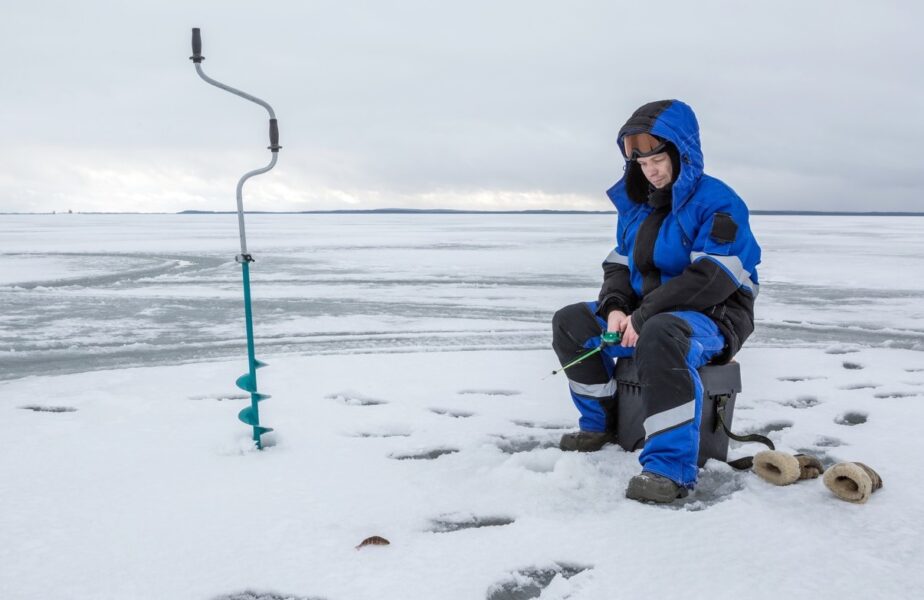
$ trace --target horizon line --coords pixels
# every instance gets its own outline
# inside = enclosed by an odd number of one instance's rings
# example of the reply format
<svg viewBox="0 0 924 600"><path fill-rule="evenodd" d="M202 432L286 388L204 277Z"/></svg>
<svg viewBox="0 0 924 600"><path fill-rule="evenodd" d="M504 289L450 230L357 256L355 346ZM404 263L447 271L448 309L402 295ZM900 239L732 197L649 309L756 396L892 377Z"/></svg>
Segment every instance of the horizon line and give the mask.
<svg viewBox="0 0 924 600"><path fill-rule="evenodd" d="M277 214L282 215L305 214L493 214L497 215L590 214L617 214L617 210L538 209L508 210L440 209L396 208L378 208L376 209L343 209L284 211L245 210L244 214ZM752 215L811 216L924 216L924 211L863 211L785 210L767 210L755 209L748 212ZM91 215L212 215L237 214L236 210L208 210L189 209L181 211L159 212L106 211L57 211L35 212L0 212L0 215L66 215L70 214Z"/></svg>

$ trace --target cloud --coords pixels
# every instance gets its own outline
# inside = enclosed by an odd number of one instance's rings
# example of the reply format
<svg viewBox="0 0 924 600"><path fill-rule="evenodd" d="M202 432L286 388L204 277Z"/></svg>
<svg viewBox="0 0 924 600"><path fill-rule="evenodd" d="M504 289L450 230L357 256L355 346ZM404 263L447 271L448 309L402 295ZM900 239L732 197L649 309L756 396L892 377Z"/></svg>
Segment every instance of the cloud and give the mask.
<svg viewBox="0 0 924 600"><path fill-rule="evenodd" d="M267 161L265 111L199 81L189 60L189 27L202 26L207 74L271 101L279 116L283 148L278 169L247 184L254 204L280 210L300 205L339 207L486 205L510 208L610 208L603 191L622 174L614 137L633 108L651 99L677 97L691 103L700 118L707 170L726 180L755 208L915 210L923 188L918 176L917 147L924 130L922 42L913 27L924 15L918 4L780 1L768 6L710 0L696 3L667 0L657 3L515 1L454 4L423 2L277 2L270 9L246 2L138 2L119 4L91 0L83 3L47 2L24 5L0 24L0 56L9 88L0 97L0 135L7 142L0 155L17 166L0 179L0 206L5 210L48 210L68 202L77 210L135 210L223 209L239 175Z"/></svg>

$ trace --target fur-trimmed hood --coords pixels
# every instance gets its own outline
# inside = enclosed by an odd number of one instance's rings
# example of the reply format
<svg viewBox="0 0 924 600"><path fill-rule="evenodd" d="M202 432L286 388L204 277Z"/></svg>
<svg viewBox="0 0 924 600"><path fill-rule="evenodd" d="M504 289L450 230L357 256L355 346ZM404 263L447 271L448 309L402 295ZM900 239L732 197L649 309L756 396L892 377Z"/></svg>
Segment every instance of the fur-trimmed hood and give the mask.
<svg viewBox="0 0 924 600"><path fill-rule="evenodd" d="M680 174L676 174L672 189L674 210L683 206L691 196L703 174L704 163L700 140L698 123L695 114L690 106L678 100L662 100L646 104L636 110L620 130L617 141L626 163L624 177L608 191L611 201L619 207L615 196L622 192L635 202L646 202L648 185L639 165L626 156L623 143L625 136L640 133L648 133L671 143L675 146L679 155Z"/></svg>

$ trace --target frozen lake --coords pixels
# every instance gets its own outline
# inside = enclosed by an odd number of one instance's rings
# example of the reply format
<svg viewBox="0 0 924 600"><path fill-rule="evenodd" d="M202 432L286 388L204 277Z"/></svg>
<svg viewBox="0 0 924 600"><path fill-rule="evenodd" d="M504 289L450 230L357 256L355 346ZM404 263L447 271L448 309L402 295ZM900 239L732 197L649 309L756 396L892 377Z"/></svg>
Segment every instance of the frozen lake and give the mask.
<svg viewBox="0 0 924 600"><path fill-rule="evenodd" d="M924 395L924 250L921 218L756 217L753 225L764 250L756 334L738 356L744 386L735 403L734 430L768 435L780 451L808 453L827 465L858 460L876 469L886 483L866 505L840 502L816 479L779 488L721 462L708 460L690 497L662 508L625 499L626 483L640 470L638 455L612 445L589 455L560 451L557 440L577 422L565 379L545 377L558 364L550 346L549 319L558 306L596 296L600 261L611 249L614 215L257 215L249 217L258 355L272 365L260 371L261 423L274 428L258 453L237 414L251 400L233 385L246 363L235 216L231 215L0 216L4 268L0 278L0 439L0 481L10 482L0 501L0 552L0 597L21 599L336 600L597 599L615 597L723 597L823 599L924 597L924 506L919 433ZM716 588L716 556L732 557L741 568L725 569ZM729 458L751 455L763 446L733 442ZM386 537L391 545L354 549L371 534Z"/></svg>
<svg viewBox="0 0 924 600"><path fill-rule="evenodd" d="M545 349L550 345L549 319L559 306L596 296L601 276L599 264L612 247L616 215L353 215L248 215L249 249L257 260L252 270L257 345L260 355L378 352ZM244 339L239 267L233 260L238 243L236 215L0 215L3 269L0 273L0 379L101 369L191 362L244 355ZM913 217L848 217L758 216L751 222L764 251L756 332L748 346L827 346L832 344L924 350L924 219Z"/></svg>

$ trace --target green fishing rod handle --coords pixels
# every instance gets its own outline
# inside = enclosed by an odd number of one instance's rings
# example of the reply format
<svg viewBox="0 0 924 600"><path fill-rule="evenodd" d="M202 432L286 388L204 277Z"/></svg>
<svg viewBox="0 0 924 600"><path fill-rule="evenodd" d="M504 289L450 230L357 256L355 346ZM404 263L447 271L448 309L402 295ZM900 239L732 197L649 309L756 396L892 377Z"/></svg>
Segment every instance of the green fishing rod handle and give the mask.
<svg viewBox="0 0 924 600"><path fill-rule="evenodd" d="M601 337L602 343L605 345L612 345L620 343L622 337L620 332L604 332Z"/></svg>

